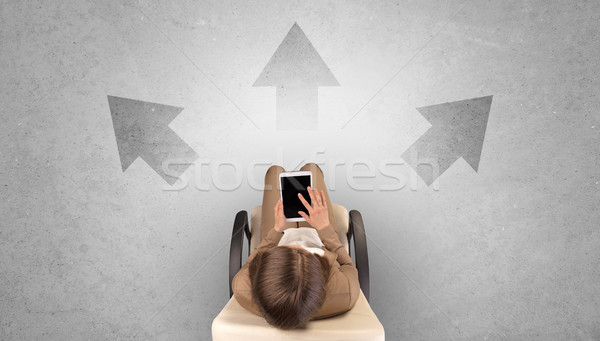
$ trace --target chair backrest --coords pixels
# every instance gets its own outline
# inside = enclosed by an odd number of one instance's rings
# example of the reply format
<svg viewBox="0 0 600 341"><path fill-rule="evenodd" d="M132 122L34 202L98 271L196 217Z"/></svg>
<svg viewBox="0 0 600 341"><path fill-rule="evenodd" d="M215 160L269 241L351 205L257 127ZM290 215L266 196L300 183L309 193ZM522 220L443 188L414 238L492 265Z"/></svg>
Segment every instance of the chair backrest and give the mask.
<svg viewBox="0 0 600 341"><path fill-rule="evenodd" d="M347 209L341 205L332 203L334 216L338 225L338 232L340 240L347 252L349 252L349 248L347 236L349 225L349 214ZM250 227L251 233L250 252L252 252L260 242L261 238L260 234L261 230L261 220L262 206L260 205L251 210Z"/></svg>

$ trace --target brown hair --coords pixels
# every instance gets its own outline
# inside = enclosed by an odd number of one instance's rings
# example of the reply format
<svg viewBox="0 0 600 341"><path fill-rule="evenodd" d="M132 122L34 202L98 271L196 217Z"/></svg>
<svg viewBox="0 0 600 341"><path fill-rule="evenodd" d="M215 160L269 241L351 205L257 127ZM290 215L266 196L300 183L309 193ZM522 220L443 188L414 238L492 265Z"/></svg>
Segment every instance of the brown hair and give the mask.
<svg viewBox="0 0 600 341"><path fill-rule="evenodd" d="M304 326L314 315L322 305L325 298L327 282L331 266L325 258L310 252L302 248L295 248L283 246L278 246L259 253L255 257L249 266L249 273L252 286L252 295L266 321L273 326L283 329L291 329Z"/></svg>

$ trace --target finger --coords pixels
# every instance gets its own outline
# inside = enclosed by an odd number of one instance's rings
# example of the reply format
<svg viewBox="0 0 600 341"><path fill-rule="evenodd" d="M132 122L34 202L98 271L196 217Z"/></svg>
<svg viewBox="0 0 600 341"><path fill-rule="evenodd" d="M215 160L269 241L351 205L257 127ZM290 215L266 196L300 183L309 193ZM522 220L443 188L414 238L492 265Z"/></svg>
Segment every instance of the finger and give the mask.
<svg viewBox="0 0 600 341"><path fill-rule="evenodd" d="M311 199L311 204L315 205L316 203L317 205L317 202L313 193L313 189L309 186L308 185L307 190Z"/></svg>
<svg viewBox="0 0 600 341"><path fill-rule="evenodd" d="M319 206L323 206L323 203L321 199L321 194L320 196L319 190L315 189L314 190L314 196L316 199L317 203Z"/></svg>
<svg viewBox="0 0 600 341"><path fill-rule="evenodd" d="M281 215L284 216L284 207L282 201L279 206L279 210Z"/></svg>
<svg viewBox="0 0 600 341"><path fill-rule="evenodd" d="M298 195L301 201L308 211L310 213L312 212L312 208L304 198L301 193L298 193Z"/></svg>
<svg viewBox="0 0 600 341"><path fill-rule="evenodd" d="M325 191L321 190L321 194L323 206L327 207L327 202L325 197L324 192Z"/></svg>

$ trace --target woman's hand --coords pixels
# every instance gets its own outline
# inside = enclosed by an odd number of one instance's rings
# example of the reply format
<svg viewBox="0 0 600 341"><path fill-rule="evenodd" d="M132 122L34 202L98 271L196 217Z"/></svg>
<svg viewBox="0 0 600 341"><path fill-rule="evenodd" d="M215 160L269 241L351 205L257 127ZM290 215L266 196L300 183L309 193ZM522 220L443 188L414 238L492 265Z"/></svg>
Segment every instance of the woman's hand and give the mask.
<svg viewBox="0 0 600 341"><path fill-rule="evenodd" d="M320 230L324 228L330 224L329 219L328 210L323 190L319 191L314 189L311 189L309 185L307 189L311 199L312 206L304 199L301 193L297 193L301 201L307 209L309 213L309 215L302 211L297 212L311 225L316 229Z"/></svg>
<svg viewBox="0 0 600 341"><path fill-rule="evenodd" d="M283 232L286 228L286 218L283 211L283 204L281 200L280 198L274 208L275 223L274 228L277 232Z"/></svg>

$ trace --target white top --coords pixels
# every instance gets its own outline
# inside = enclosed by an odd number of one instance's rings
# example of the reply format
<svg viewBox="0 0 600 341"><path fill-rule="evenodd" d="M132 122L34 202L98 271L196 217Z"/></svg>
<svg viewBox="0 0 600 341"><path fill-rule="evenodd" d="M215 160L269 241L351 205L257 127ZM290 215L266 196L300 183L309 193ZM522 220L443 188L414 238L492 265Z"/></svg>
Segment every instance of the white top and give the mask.
<svg viewBox="0 0 600 341"><path fill-rule="evenodd" d="M310 252L324 256L324 245L321 240L316 229L311 227L299 227L297 228L289 228L283 231L284 234L279 241L278 246L283 245L298 245L302 247Z"/></svg>

